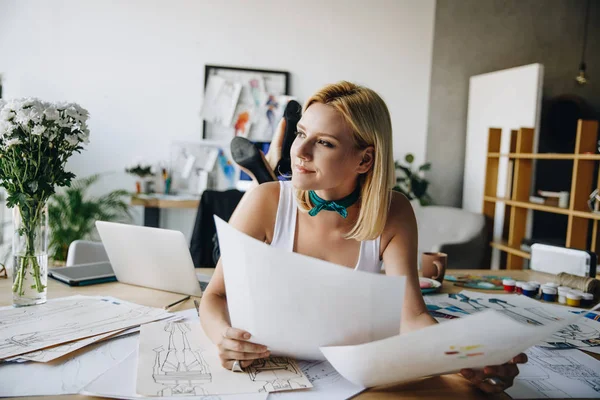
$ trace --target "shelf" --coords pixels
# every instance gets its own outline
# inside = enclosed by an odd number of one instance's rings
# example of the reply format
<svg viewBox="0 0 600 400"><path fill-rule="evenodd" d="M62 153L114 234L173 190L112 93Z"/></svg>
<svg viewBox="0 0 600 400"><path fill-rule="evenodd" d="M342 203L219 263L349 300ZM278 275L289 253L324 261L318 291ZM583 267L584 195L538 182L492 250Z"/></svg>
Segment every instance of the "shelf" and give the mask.
<svg viewBox="0 0 600 400"><path fill-rule="evenodd" d="M523 258L530 259L531 257L530 253L524 251L519 248L517 248L513 246L507 245L509 244L505 241L502 241L498 242L490 242L490 246L497 249Z"/></svg>
<svg viewBox="0 0 600 400"><path fill-rule="evenodd" d="M508 199L485 196L484 199L485 201L498 202L502 202L508 205L523 208L553 213L566 215L570 215L572 212L568 209L550 206L528 202L516 201Z"/></svg>
<svg viewBox="0 0 600 400"><path fill-rule="evenodd" d="M535 203L527 202L516 201L508 199L485 196L483 201L492 202L501 202L511 206L558 214L567 215L571 215L577 217L590 219L595 220L600 220L600 213L593 213L585 211L580 211L544 205Z"/></svg>
<svg viewBox="0 0 600 400"><path fill-rule="evenodd" d="M534 159L557 160L573 160L577 159L582 160L589 160L600 161L600 154L574 154L552 153L488 153L488 157L493 158L507 157L513 159Z"/></svg>

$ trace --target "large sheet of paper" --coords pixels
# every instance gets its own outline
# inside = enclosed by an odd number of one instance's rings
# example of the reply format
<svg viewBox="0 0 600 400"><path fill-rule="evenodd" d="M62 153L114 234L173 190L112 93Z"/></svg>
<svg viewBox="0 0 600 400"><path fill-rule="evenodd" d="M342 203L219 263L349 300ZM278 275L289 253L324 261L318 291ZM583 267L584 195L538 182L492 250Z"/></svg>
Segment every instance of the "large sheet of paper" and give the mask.
<svg viewBox="0 0 600 400"><path fill-rule="evenodd" d="M514 399L553 398L600 398L600 362L578 350L549 350L538 347L533 347L525 352L529 358L528 363L519 366L520 373L516 378L513 386L505 391Z"/></svg>
<svg viewBox="0 0 600 400"><path fill-rule="evenodd" d="M77 394L81 389L103 373L123 360L137 348L138 335L114 339L92 345L68 356L68 359L46 363L5 363L0 365L0 396L27 396Z"/></svg>
<svg viewBox="0 0 600 400"><path fill-rule="evenodd" d="M600 346L600 322L597 313L587 310L575 309L534 300L525 296L513 294L494 294L482 293L464 290L457 294L447 294L432 296L424 296L429 310L457 316L475 313L486 310L493 309L515 320L535 326L542 326L550 322L556 322L568 317L574 312L581 312L584 317L545 338L539 345L551 349L583 348L596 346Z"/></svg>
<svg viewBox="0 0 600 400"><path fill-rule="evenodd" d="M0 360L48 347L131 327L166 318L173 315L163 310L134 304L111 298L80 296L73 296L48 302L44 304L30 307L2 309L0 313Z"/></svg>
<svg viewBox="0 0 600 400"><path fill-rule="evenodd" d="M238 231L223 221L215 217L219 240L230 317L233 326L252 333L252 341L268 346L273 354L308 360L324 360L318 346L360 344L399 334L401 310L404 296L405 277L395 277L358 271L267 245Z"/></svg>
<svg viewBox="0 0 600 400"><path fill-rule="evenodd" d="M236 373L222 368L216 347L205 334L199 323L177 322L157 323L141 326L136 392L141 395L152 396L198 395L272 392L283 390L304 389L313 387L294 360L284 357L273 357L256 361L241 373Z"/></svg>
<svg viewBox="0 0 600 400"><path fill-rule="evenodd" d="M365 390L365 388L350 382L341 376L333 367L329 362L325 361L316 360L314 361L298 361L298 365L313 385L312 389L301 391L292 391L271 393L269 398L280 400L331 400L348 399Z"/></svg>
<svg viewBox="0 0 600 400"><path fill-rule="evenodd" d="M136 379L138 359L138 349L116 366L107 371L85 387L80 393L86 395L122 399L134 399L147 398L167 400L179 399L183 396L177 396L147 397L136 394ZM248 394L195 396L185 395L184 399L213 400L266 400L269 395L266 391L262 393L254 393Z"/></svg>
<svg viewBox="0 0 600 400"><path fill-rule="evenodd" d="M390 338L357 346L321 347L322 352L338 372L351 382L368 387L403 382L426 376L448 373L465 368L477 368L505 363L518 354L581 317L574 314L558 322L553 322L540 326L527 325L516 321L494 310L479 313Z"/></svg>
<svg viewBox="0 0 600 400"><path fill-rule="evenodd" d="M126 330L120 330L83 339L77 340L64 344L46 348L6 359L5 361L18 362L32 361L37 362L48 362L64 356L79 349L115 336L116 336L125 331Z"/></svg>

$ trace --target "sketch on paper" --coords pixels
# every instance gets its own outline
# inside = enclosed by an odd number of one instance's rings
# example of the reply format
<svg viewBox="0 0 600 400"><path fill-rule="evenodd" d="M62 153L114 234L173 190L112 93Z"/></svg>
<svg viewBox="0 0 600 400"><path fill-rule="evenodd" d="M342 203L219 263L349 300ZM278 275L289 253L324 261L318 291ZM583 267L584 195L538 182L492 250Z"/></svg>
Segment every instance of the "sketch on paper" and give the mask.
<svg viewBox="0 0 600 400"><path fill-rule="evenodd" d="M293 391L270 393L269 398L284 400L310 400L345 399L350 398L363 391L363 387L353 384L340 375L329 362L320 360L308 361L301 360L297 362L301 370L313 386L312 390L306 391Z"/></svg>
<svg viewBox="0 0 600 400"><path fill-rule="evenodd" d="M530 398L600 398L600 362L578 350L569 350L553 351L537 347L532 347L525 352L529 359L528 363L519 366L520 374L516 377L513 388L508 388L507 392L513 399Z"/></svg>
<svg viewBox="0 0 600 400"><path fill-rule="evenodd" d="M168 346L166 350L162 345L154 349L155 357L154 370L152 376L155 382L164 387L155 394L159 396L202 395L209 394L201 387L212 380L209 367L201 356L203 349L199 348L192 349L189 342L188 335L191 330L188 324L183 323L169 322L164 325L164 329L168 334Z"/></svg>
<svg viewBox="0 0 600 400"><path fill-rule="evenodd" d="M28 353L48 347L131 327L169 317L171 314L163 310L147 307L110 298L79 296L75 296L67 298L59 299L40 305L23 309L6 309L0 310L0 360L18 355Z"/></svg>
<svg viewBox="0 0 600 400"><path fill-rule="evenodd" d="M241 83L230 81L215 75L209 77L202 106L201 113L202 117L207 121L215 124L219 124L225 126L230 126L242 88Z"/></svg>
<svg viewBox="0 0 600 400"><path fill-rule="evenodd" d="M106 371L115 366L136 350L138 340L136 336L128 336L90 345L83 351L68 355L60 362L48 363L4 363L0 368L0 397L76 394L91 382ZM35 380L35 385L28 384L33 376Z"/></svg>
<svg viewBox="0 0 600 400"><path fill-rule="evenodd" d="M242 373L234 373L222 367L216 347L204 333L199 323L179 322L158 322L144 325L141 329L136 385L136 393L148 396L198 396L243 393L258 393L308 388L312 386L293 359L277 357L256 361Z"/></svg>
<svg viewBox="0 0 600 400"><path fill-rule="evenodd" d="M442 294L425 297L428 309L444 315L459 317L489 309L493 309L521 323L531 326L541 326L551 323L559 322L575 311L561 306L544 304L521 295L499 295L474 292L465 290L457 294ZM600 346L600 324L597 320L598 314L588 311L584 313L577 311L574 313L581 313L587 318L582 318L577 321L556 332L539 345L549 349L569 349L596 346ZM439 315L437 320L444 320Z"/></svg>
<svg viewBox="0 0 600 400"><path fill-rule="evenodd" d="M308 387L296 378L303 378L303 374L297 364L288 362L291 360L285 357L272 357L268 359L262 359L256 360L248 367L246 371L253 382L259 382L264 385L259 389L259 392L271 392L296 389L304 389Z"/></svg>
<svg viewBox="0 0 600 400"><path fill-rule="evenodd" d="M79 340L77 340L63 344L38 350L7 359L6 361L12 361L21 362L26 361L43 362L43 363L51 361L84 347L111 337L120 333L124 332L124 330L119 330Z"/></svg>

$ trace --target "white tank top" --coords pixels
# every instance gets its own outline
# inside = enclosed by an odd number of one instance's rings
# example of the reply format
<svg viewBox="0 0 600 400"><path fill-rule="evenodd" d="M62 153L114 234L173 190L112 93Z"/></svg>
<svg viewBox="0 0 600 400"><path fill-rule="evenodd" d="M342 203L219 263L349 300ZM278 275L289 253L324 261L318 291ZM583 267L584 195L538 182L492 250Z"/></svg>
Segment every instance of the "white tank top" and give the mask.
<svg viewBox="0 0 600 400"><path fill-rule="evenodd" d="M273 246L293 252L295 231L297 218L298 206L291 181L280 181L280 190L279 201L274 230L271 246ZM359 258L355 270L377 273L381 271L381 262L379 258L380 242L380 236L376 240L362 241L360 244Z"/></svg>

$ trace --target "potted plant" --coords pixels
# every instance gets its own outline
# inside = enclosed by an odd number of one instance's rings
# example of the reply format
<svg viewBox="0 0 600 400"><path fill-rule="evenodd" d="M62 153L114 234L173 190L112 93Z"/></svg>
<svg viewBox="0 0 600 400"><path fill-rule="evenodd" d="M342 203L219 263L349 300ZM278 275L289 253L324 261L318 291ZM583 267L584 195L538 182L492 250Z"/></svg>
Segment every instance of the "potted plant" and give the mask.
<svg viewBox="0 0 600 400"><path fill-rule="evenodd" d="M101 175L97 174L86 178L74 181L72 186L53 196L49 201L48 210L50 233L50 251L54 262L59 263L66 261L69 244L75 240L97 239L95 224L96 220L122 222L129 221L131 217L129 210L128 198L130 194L125 190L115 190L105 195L95 197L88 194L89 188L100 180Z"/></svg>
<svg viewBox="0 0 600 400"><path fill-rule="evenodd" d="M427 162L414 170L412 164L414 161L414 155L408 152L405 157L406 166L397 161L395 163L395 167L397 172L396 179L396 185L393 190L403 193L409 200L413 200L417 199L422 206L430 205L434 202L431 197L427 192L429 181L425 179L424 174L427 171L431 170L431 163Z"/></svg>
<svg viewBox="0 0 600 400"><path fill-rule="evenodd" d="M144 183L144 193L153 193L153 181L148 178L154 177L155 173L155 169L153 165L147 164L142 161L135 161L133 165L125 169L126 172L139 178L136 182L136 193L141 195L142 191L142 183Z"/></svg>

